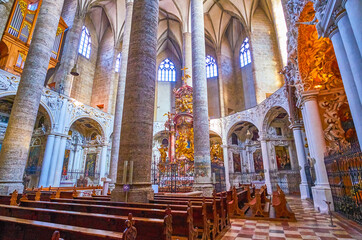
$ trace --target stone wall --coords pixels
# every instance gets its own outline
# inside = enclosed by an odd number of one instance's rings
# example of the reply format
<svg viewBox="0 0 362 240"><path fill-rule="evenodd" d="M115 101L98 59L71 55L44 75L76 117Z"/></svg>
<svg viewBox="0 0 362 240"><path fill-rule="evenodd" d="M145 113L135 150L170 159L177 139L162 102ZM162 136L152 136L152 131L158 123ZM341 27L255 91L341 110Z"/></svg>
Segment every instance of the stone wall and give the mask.
<svg viewBox="0 0 362 240"><path fill-rule="evenodd" d="M260 103L282 86L283 82L282 78L279 72L282 69L279 51L273 24L267 17L261 8L257 8L252 18L251 37L251 45L253 64L254 68L253 69L255 77L255 82L257 103Z"/></svg>

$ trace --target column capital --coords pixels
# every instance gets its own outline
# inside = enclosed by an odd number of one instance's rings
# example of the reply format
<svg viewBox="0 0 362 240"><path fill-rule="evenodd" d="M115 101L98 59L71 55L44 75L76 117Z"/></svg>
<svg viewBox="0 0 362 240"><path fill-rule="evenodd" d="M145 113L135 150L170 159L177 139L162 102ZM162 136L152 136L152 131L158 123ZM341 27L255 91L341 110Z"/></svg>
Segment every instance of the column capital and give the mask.
<svg viewBox="0 0 362 240"><path fill-rule="evenodd" d="M330 26L329 26L326 32L326 36L331 39L335 34L339 32L338 26L334 23Z"/></svg>
<svg viewBox="0 0 362 240"><path fill-rule="evenodd" d="M268 139L267 133L265 132L259 132L259 141L264 142L266 142Z"/></svg>
<svg viewBox="0 0 362 240"><path fill-rule="evenodd" d="M321 91L317 90L312 90L308 91L302 92L301 97L301 105L304 105L305 102L312 101L316 101L319 93Z"/></svg>
<svg viewBox="0 0 362 240"><path fill-rule="evenodd" d="M303 123L299 122L296 122L292 124L291 123L290 128L293 130L301 130L303 127Z"/></svg>
<svg viewBox="0 0 362 240"><path fill-rule="evenodd" d="M341 3L333 12L332 15L334 19L336 25L337 23L338 25L339 20L347 14L345 9L344 6L343 7Z"/></svg>

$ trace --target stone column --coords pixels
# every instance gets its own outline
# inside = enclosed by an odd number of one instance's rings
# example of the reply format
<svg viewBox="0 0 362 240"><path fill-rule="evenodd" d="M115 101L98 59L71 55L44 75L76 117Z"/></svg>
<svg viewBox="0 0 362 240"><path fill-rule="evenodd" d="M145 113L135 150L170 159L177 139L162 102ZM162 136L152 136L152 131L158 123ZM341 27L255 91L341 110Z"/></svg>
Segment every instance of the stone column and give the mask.
<svg viewBox="0 0 362 240"><path fill-rule="evenodd" d="M51 161L51 157L52 155L55 138L55 135L51 134L49 134L47 138L47 141L44 156L42 164L41 173L39 181L38 187L45 186L47 185L47 180L48 178Z"/></svg>
<svg viewBox="0 0 362 240"><path fill-rule="evenodd" d="M70 146L71 144L70 151L68 164L68 168L67 168L69 172L72 172L73 171L73 167L75 158L75 150L73 145L71 143Z"/></svg>
<svg viewBox="0 0 362 240"><path fill-rule="evenodd" d="M209 134L208 108L207 87L206 74L205 51L204 15L203 8L203 0L191 0L191 17L192 39L192 47L193 93L193 104L194 138L194 162L195 166L194 189L203 191L204 195L211 195L213 190L211 168Z"/></svg>
<svg viewBox="0 0 362 240"><path fill-rule="evenodd" d="M221 51L220 48L217 52L217 59L218 75L218 79L219 95L220 113L221 117L225 117L225 110L224 97L223 82L222 78L223 74L222 67L222 58Z"/></svg>
<svg viewBox="0 0 362 240"><path fill-rule="evenodd" d="M33 36L22 75L13 106L5 136L0 154L0 194L6 195L16 189L21 193L23 189L23 175L27 160L30 143L38 111L44 83L50 59L51 49L53 46L64 0L52 1L54 0L44 0L41 6Z"/></svg>
<svg viewBox="0 0 362 240"><path fill-rule="evenodd" d="M362 14L362 1L360 0L344 0L345 7L352 27L353 31L355 37L359 48L360 54L362 54L362 32L361 28L362 18L361 12Z"/></svg>
<svg viewBox="0 0 362 240"><path fill-rule="evenodd" d="M271 194L273 190L272 189L270 174L270 163L268 151L266 137L262 132L260 135L261 148L263 161L264 173L264 175L265 183L267 187L268 193Z"/></svg>
<svg viewBox="0 0 362 240"><path fill-rule="evenodd" d="M65 96L70 96L74 76L71 75L70 72L76 63L78 52L79 44L81 36L85 18L85 14L77 13L81 10L78 10L74 18L73 24L66 36L63 53L62 54L59 68L55 74L54 79L57 85L57 88L63 88L63 92Z"/></svg>
<svg viewBox="0 0 362 240"><path fill-rule="evenodd" d="M8 22L8 20L10 16L12 7L14 3L14 0L0 0L0 40L2 39L2 35L3 35L5 29Z"/></svg>
<svg viewBox="0 0 362 240"><path fill-rule="evenodd" d="M348 60L354 79L355 85L356 85L360 101L362 102L362 59L361 54L358 50L358 46L352 29L351 24L344 8L338 8L334 13L336 23L339 29Z"/></svg>
<svg viewBox="0 0 362 240"><path fill-rule="evenodd" d="M192 36L190 32L184 32L183 35L183 61L184 67L188 69L188 70L185 72L191 76L187 81L187 83L189 86L193 86L192 80L192 39L191 35Z"/></svg>
<svg viewBox="0 0 362 240"><path fill-rule="evenodd" d="M119 156L120 140L121 133L122 119L124 100L125 88L127 72L128 58L130 35L132 20L133 0L126 0L126 8L125 27L122 46L121 65L119 75L119 79L117 89L116 103L114 120L113 135L111 154L110 168L109 177L111 180L111 188L113 188L116 181L117 175L117 168Z"/></svg>
<svg viewBox="0 0 362 240"><path fill-rule="evenodd" d="M99 181L101 185L102 183L101 178L105 177L106 171L106 166L107 156L108 146L106 144L103 146L102 147L100 161L100 171L99 169L100 176Z"/></svg>
<svg viewBox="0 0 362 240"><path fill-rule="evenodd" d="M358 94L358 90L356 85L354 79L349 62L347 54L344 47L340 32L339 32L338 28L334 27L329 36L332 41L338 64L347 98L356 130L360 146L362 146L362 106L361 101ZM356 81L362 82L362 78Z"/></svg>
<svg viewBox="0 0 362 240"><path fill-rule="evenodd" d="M229 164L228 149L227 142L224 142L222 147L223 149L224 166L225 170L225 178L226 186L226 190L229 190L231 185L230 184L230 177Z"/></svg>
<svg viewBox="0 0 362 240"><path fill-rule="evenodd" d="M297 154L301 179L300 187L301 199L304 199L311 198L309 191L306 174L305 170L305 166L307 158L305 152L303 141L302 129L302 125L300 124L293 124L292 126L294 138Z"/></svg>
<svg viewBox="0 0 362 240"><path fill-rule="evenodd" d="M49 172L47 180L47 182L44 186L48 187L53 185L55 172L56 171L57 159L59 152L61 137L62 136L56 135L55 137L52 154L51 156L51 160L49 168Z"/></svg>
<svg viewBox="0 0 362 240"><path fill-rule="evenodd" d="M50 186L59 187L60 185L60 183L61 179L64 160L65 152L66 148L67 136L61 136L60 142L58 155L56 159L56 164L54 178L53 184Z"/></svg>
<svg viewBox="0 0 362 240"><path fill-rule="evenodd" d="M308 146L309 146L311 156L315 161L316 182L314 187L312 187L312 191L314 203L314 207L324 213L328 212L328 208L324 200L333 202L326 169L324 162L324 154L326 150L326 146L323 129L318 106L317 98L319 91L313 90L312 91L304 92L302 96L303 120L308 124L304 124L310 129L307 132L307 138L309 142ZM332 209L333 209L333 204L331 205Z"/></svg>
<svg viewBox="0 0 362 240"><path fill-rule="evenodd" d="M123 201L147 202L149 198L153 198L153 192L151 184L151 173L153 129L155 91L156 76L157 34L159 6L159 0L135 0L133 9L132 24L130 39L129 54L127 70L127 81L126 81L121 134L119 156L116 188L112 192L112 200ZM123 185L124 163L126 160L129 164L133 161L133 177L130 189L127 193L123 192ZM130 178L130 167L124 171L128 172L127 177Z"/></svg>

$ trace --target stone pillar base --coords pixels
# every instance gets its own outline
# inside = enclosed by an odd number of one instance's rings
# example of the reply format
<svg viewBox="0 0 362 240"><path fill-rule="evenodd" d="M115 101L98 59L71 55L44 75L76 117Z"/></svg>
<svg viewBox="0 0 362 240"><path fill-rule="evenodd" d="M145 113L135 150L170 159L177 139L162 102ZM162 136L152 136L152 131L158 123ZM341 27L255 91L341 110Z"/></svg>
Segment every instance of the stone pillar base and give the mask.
<svg viewBox="0 0 362 240"><path fill-rule="evenodd" d="M154 198L154 193L151 184L147 185L132 185L129 191L128 192L124 192L123 187L123 185L116 184L111 194L111 201L130 202L135 202L148 203L149 201L150 200Z"/></svg>
<svg viewBox="0 0 362 240"><path fill-rule="evenodd" d="M13 193L14 190L16 190L19 192L17 193L22 193L24 189L24 186L22 182L14 182L0 181L0 195L8 195L12 193Z"/></svg>
<svg viewBox="0 0 362 240"><path fill-rule="evenodd" d="M203 196L206 197L212 197L212 194L214 190L214 186L212 184L204 183L206 184L198 183L194 183L193 186L193 191L201 191Z"/></svg>
<svg viewBox="0 0 362 240"><path fill-rule="evenodd" d="M308 184L300 184L300 189L301 199L304 199L311 198L309 190Z"/></svg>
<svg viewBox="0 0 362 240"><path fill-rule="evenodd" d="M332 202L331 207L331 211L334 211L334 208L332 195L330 187L328 187L321 185L317 185L313 187L312 186L312 191L314 204L314 208L322 213L328 213L328 206L325 201L327 201Z"/></svg>

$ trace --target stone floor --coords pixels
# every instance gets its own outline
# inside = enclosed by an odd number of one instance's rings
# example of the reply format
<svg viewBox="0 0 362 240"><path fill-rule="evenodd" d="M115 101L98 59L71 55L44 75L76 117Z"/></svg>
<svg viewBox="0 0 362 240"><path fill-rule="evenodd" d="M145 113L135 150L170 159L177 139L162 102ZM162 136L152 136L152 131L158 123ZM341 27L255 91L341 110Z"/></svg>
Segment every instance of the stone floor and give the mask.
<svg viewBox="0 0 362 240"><path fill-rule="evenodd" d="M224 236L221 240L233 240L256 239L281 240L284 239L321 239L319 240L353 239L362 240L362 231L356 228L354 224L347 220L333 218L336 226L338 227L329 227L329 216L320 214L314 210L313 206L310 202L294 197L288 199L289 204L296 216L298 222L282 222L274 221L235 219L232 220L232 227Z"/></svg>

